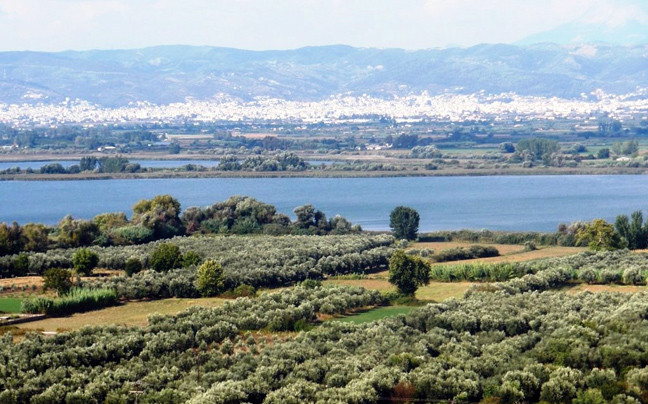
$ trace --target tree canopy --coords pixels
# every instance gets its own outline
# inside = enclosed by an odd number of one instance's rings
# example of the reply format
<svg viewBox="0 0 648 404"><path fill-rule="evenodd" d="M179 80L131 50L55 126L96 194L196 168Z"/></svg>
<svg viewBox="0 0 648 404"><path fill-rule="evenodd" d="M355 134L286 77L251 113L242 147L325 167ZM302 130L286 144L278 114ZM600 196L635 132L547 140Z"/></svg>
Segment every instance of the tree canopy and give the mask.
<svg viewBox="0 0 648 404"><path fill-rule="evenodd" d="M417 237L420 217L417 211L412 208L402 206L398 206L390 213L390 225L396 239L415 240Z"/></svg>
<svg viewBox="0 0 648 404"><path fill-rule="evenodd" d="M430 272L431 269L429 264L418 257L409 256L402 250L398 250L392 256L389 261L389 282L396 286L399 292L405 295L414 295L419 286L425 285L429 284Z"/></svg>

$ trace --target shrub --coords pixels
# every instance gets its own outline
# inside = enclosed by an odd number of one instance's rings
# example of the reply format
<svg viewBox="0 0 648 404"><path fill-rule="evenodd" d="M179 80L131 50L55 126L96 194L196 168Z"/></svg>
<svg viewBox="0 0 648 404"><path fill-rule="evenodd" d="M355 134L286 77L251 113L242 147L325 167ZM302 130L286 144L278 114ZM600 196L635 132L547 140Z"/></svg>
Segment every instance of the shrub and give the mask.
<svg viewBox="0 0 648 404"><path fill-rule="evenodd" d="M74 267L77 273L84 276L88 276L92 274L92 270L96 267L99 261L99 256L94 252L86 248L83 248L76 251L72 259Z"/></svg>
<svg viewBox="0 0 648 404"><path fill-rule="evenodd" d="M46 270L43 276L43 280L44 284L43 286L44 290L52 289L56 290L58 295L62 295L66 293L71 289L72 285L71 273L68 270L60 268L53 268Z"/></svg>
<svg viewBox="0 0 648 404"><path fill-rule="evenodd" d="M40 313L56 316L60 316L78 312L94 310L113 305L117 303L117 295L114 289L96 289L72 288L67 294L55 299L39 297L22 301L21 310L25 313L35 314Z"/></svg>
<svg viewBox="0 0 648 404"><path fill-rule="evenodd" d="M134 225L119 227L110 231L110 236L115 240L115 244L124 245L134 245L146 243L152 241L154 237L153 231L146 227Z"/></svg>
<svg viewBox="0 0 648 404"><path fill-rule="evenodd" d="M171 243L162 243L155 249L151 255L150 262L149 262L151 269L160 272L165 272L182 266L182 255L178 246Z"/></svg>
<svg viewBox="0 0 648 404"><path fill-rule="evenodd" d="M29 255L25 253L20 253L22 254L17 255L13 261L13 266L15 271L15 275L19 276L23 276L27 274L29 269Z"/></svg>
<svg viewBox="0 0 648 404"><path fill-rule="evenodd" d="M208 297L215 296L222 292L224 288L224 273L220 263L213 260L206 260L198 269L198 274L196 282L196 286L202 297Z"/></svg>
<svg viewBox="0 0 648 404"><path fill-rule="evenodd" d="M141 271L143 266L142 265L141 261L137 258L135 257L131 257L126 261L124 271L125 269L125 272L129 277L136 273L140 272Z"/></svg>
<svg viewBox="0 0 648 404"><path fill-rule="evenodd" d="M193 251L189 251L183 255L182 262L182 266L185 268L192 266L196 266L200 265L203 260L203 257L199 254Z"/></svg>

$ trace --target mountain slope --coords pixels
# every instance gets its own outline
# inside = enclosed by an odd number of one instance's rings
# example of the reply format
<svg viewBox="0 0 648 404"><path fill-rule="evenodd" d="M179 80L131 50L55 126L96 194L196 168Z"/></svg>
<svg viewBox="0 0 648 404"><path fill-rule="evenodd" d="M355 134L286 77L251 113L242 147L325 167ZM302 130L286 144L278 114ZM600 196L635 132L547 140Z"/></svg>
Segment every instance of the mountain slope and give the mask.
<svg viewBox="0 0 648 404"><path fill-rule="evenodd" d="M189 98L204 99L226 96L242 100L263 96L295 100L319 100L339 93L368 94L376 96L392 96L424 91L435 93L447 91L496 93L513 91L520 94L545 96L576 97L600 88L608 92L623 93L635 90L637 86L648 87L648 46L621 47L608 45L564 46L543 44L523 47L508 45L480 45L465 49L407 51L399 49L372 49L343 46L313 47L284 51L267 51L261 52L209 47L169 46L130 50L49 53L31 52L0 52L0 101L7 103L36 102L58 102L67 98L82 99L108 106L126 105L130 102L146 101L161 104L184 101Z"/></svg>

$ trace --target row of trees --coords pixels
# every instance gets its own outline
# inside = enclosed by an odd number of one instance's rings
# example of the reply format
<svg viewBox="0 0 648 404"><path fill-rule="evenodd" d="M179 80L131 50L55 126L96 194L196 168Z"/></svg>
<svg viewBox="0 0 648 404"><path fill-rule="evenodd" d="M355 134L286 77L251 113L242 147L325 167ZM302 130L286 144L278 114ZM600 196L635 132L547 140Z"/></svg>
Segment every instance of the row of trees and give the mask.
<svg viewBox="0 0 648 404"><path fill-rule="evenodd" d="M222 157L216 169L226 171L253 171L257 172L278 171L303 171L311 166L300 157L293 153L280 153L273 156L266 157L262 156L250 156L241 161L234 155L226 155Z"/></svg>
<svg viewBox="0 0 648 404"><path fill-rule="evenodd" d="M379 271L387 268L389 258L393 252L394 239L387 235L347 235L318 237L306 236L256 237L178 237L166 242L161 241L137 246L111 247L90 247L88 255L98 255L97 267L124 270L131 275L147 268L153 269L146 279L158 277L167 279L160 274L178 268L189 268L197 266L205 260L215 260L221 264L225 273L226 289L233 289L242 284L258 287L279 287L310 279L321 279L328 276ZM86 249L67 249L63 250L51 250L45 253L34 253L0 257L0 273L3 277L20 276L27 272L42 274L50 268L74 268L76 255L84 258ZM115 287L119 284L128 284L133 278L117 276L97 279L97 286ZM16 262L23 259L19 272ZM147 288L145 281L142 287Z"/></svg>
<svg viewBox="0 0 648 404"><path fill-rule="evenodd" d="M578 403L645 403L648 392L648 369L644 293L634 295L602 293L594 294L476 292L461 300L452 299L412 311L409 315L389 318L362 325L332 321L293 337L272 332L305 329L318 313L332 314L383 303L380 294L359 289L323 288L298 288L253 299L239 299L216 309L193 308L174 316L153 315L144 329L112 326L92 327L48 338L33 333L15 344L7 333L0 344L0 401L12 403L109 402L133 401L132 391L137 391L139 402L187 402L197 404L219 402L262 402L266 403L424 401L512 403L523 402Z"/></svg>
<svg viewBox="0 0 648 404"><path fill-rule="evenodd" d="M69 215L65 217L54 227L31 223L26 225L0 223L0 256L16 254L23 252L43 252L53 248L73 248L89 246L135 245L182 235L190 235L195 233L210 234L242 234L261 233L274 235L287 234L345 234L361 232L361 227L353 225L346 219L338 215L328 219L324 213L307 204L294 209L297 219L294 223L288 216L277 212L275 207L245 196L234 196L225 201L206 208L191 207L182 213L179 201L170 195L159 195L149 200L141 200L134 205L131 221L124 213L104 213L96 216L91 220L76 219Z"/></svg>

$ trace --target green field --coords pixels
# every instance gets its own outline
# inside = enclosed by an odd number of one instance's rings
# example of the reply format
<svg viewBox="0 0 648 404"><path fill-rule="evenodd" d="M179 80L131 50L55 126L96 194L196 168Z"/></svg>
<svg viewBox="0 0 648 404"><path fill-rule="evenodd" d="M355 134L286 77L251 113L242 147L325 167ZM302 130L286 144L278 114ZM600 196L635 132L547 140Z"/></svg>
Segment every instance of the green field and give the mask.
<svg viewBox="0 0 648 404"><path fill-rule="evenodd" d="M21 309L21 300L16 298L0 298L0 313L20 313Z"/></svg>
<svg viewBox="0 0 648 404"><path fill-rule="evenodd" d="M392 317L401 314L407 314L418 307L406 306L389 306L387 307L381 307L364 311L360 311L355 314L338 318L334 318L330 321L351 322L357 324L361 324L370 322L388 317Z"/></svg>

